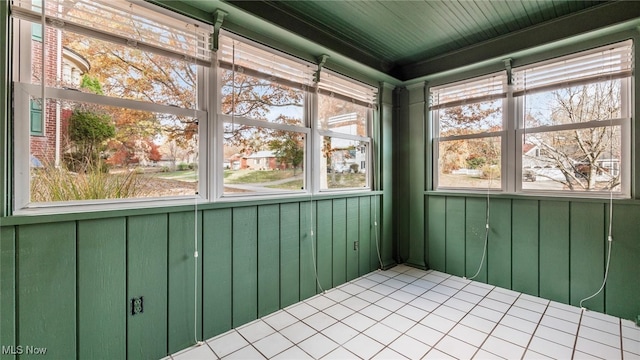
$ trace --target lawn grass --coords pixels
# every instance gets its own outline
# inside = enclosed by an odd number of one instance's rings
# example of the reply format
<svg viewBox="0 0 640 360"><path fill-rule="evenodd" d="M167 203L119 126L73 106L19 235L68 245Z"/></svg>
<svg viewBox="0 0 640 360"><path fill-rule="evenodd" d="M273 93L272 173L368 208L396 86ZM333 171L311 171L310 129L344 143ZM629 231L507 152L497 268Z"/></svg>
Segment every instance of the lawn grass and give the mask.
<svg viewBox="0 0 640 360"><path fill-rule="evenodd" d="M286 179L294 176L294 171L292 170L237 170L229 175L225 175L225 183L232 184L261 183L262 183ZM302 174L302 170L296 170L295 175L299 175Z"/></svg>
<svg viewBox="0 0 640 360"><path fill-rule="evenodd" d="M304 183L302 179L296 179L298 180L293 180L288 182L276 185L268 185L264 187L271 188L281 189L292 190L303 190Z"/></svg>
<svg viewBox="0 0 640 360"><path fill-rule="evenodd" d="M164 179L184 181L197 181L197 175L196 171L192 170L188 170L184 171L162 172L152 173L148 176Z"/></svg>

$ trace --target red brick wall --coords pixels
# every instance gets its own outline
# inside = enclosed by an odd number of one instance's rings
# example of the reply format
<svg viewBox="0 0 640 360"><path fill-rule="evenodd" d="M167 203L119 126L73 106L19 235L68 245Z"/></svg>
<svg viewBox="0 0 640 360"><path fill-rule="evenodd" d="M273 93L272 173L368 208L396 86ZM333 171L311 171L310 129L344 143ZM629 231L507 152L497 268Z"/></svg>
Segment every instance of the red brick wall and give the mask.
<svg viewBox="0 0 640 360"><path fill-rule="evenodd" d="M43 125L44 129L43 136L30 136L30 148L31 154L37 157L44 164L52 164L55 160L56 138L56 113L57 105L55 100L46 100L46 116L43 108ZM54 86L61 78L61 74L58 70L58 64L61 60L58 56L59 51L58 46L58 30L51 28L47 28L46 33L46 61L45 66L47 82L47 86ZM32 82L40 85L42 76L42 42L38 41L32 41Z"/></svg>

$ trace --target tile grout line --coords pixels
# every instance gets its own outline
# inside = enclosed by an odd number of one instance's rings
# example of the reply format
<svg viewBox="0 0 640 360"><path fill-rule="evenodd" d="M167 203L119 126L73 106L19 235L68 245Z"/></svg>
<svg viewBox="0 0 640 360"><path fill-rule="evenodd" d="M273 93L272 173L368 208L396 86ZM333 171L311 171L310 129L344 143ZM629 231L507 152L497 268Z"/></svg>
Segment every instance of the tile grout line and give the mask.
<svg viewBox="0 0 640 360"><path fill-rule="evenodd" d="M268 326L273 332L255 341L255 343L267 337L278 333L292 344L280 350L272 356L277 356L285 352L295 348L310 356L309 353L297 345L318 334L321 334L338 346L322 356L325 357L339 349L343 350L350 354L362 359L364 355L357 355L344 346L359 334L382 346L381 349L372 355L365 355L368 357L374 357L379 355L386 350L411 358L412 357L401 351L396 351L390 345L403 338L419 341L423 345L428 347L428 351L421 356L427 356L445 337L449 336L456 327L463 325L476 331L485 332L474 327L461 323L473 310L479 307L488 309L494 311L499 311L481 304L486 298L509 306L502 312L500 317L491 328L491 329L478 347L456 337L454 338L474 348L473 356L477 356L481 349L492 354L494 353L481 348L495 332L497 328L506 317L510 315L520 320L535 323L535 327L531 333L528 341L525 346L521 346L517 343L500 338L502 340L525 349L521 359L525 357L533 340L535 334L542 324L541 323L545 316L561 320L566 318L557 317L552 314L548 313L550 308L566 311L566 310L552 306L552 302L546 299L544 309L541 313L535 312L540 316L537 322L530 321L528 316L523 316L527 314L514 315L508 313L514 308L529 310L521 304L515 305L519 300L528 301L533 301L523 297L524 293L517 293L512 302L505 302L502 297L488 296L494 293L511 297L510 293L499 291L501 288L487 284L489 286L476 286L484 283L470 281L465 284L464 281L458 281L456 276L444 273L439 273L446 276L435 275L433 270L429 270L425 272L420 276L406 273L411 269L401 269L404 271L386 271L374 280L364 276L352 280L340 285L341 286L352 284L362 289L361 291L354 293L342 290L340 287L333 288L341 291L348 296L346 299L337 301L323 293L317 295L325 300L330 301L331 305L323 307L321 304L314 306L307 302L312 298L299 302L313 309L312 314L301 319L291 313L283 308L279 310L295 319L295 322L290 324L279 330L276 329L277 324L272 325L263 319L266 317L258 318L256 322L262 322ZM439 332L440 331L420 322L431 314L435 316L439 316L454 323L448 331L444 332L442 337L431 346L408 334L408 332L419 324L423 325L432 330ZM280 332L296 323L301 323L313 329L313 335L299 341L294 341ZM343 301L354 297L367 305L357 310L344 305L349 311L349 316L343 316L339 314L333 315L324 311L336 305L341 304ZM334 340L333 338L323 334L324 331L335 324L341 324L355 331L356 335L343 341L339 337ZM389 327L400 334L388 340L379 340L364 332L379 324ZM361 331L352 327L343 321L345 319L355 314L358 314L375 322L372 325L365 328ZM321 314L335 321L335 322L319 331L314 327L309 326L304 320L317 314ZM409 320L411 324L408 328L401 331L382 322L385 319L395 314ZM576 333L570 333L552 326L549 328L568 334L575 335L571 358L575 358L577 342L581 326L587 326L583 324L583 320L586 315L582 310L577 326ZM443 305L452 310L464 312L461 318L454 322L449 318L439 314L433 313L440 309L444 309ZM425 299L433 302L438 305L430 311L420 307L409 304L413 301L420 298ZM249 343L224 356L228 357L249 345L259 354L266 357L264 353L254 346L254 342L249 342L245 336L235 329L229 329L235 331L243 339ZM404 290L407 286L414 284L420 279L436 284L427 289L415 284L414 286L421 289L414 289L415 293ZM616 321L619 333L620 349L621 360L624 356L623 331L623 325L622 321L619 317ZM394 280L398 282L392 285L387 285L393 290L385 294L371 289L379 285L383 285L390 280ZM381 317L374 313L370 313L374 318L362 312L363 310L374 305L388 313ZM465 311L446 303L453 299L472 305L470 309ZM410 312L404 314L398 311L408 306L421 310L424 316L419 313L414 318ZM441 302L437 303L436 300L430 300L422 296L431 293L447 297ZM360 296L369 290L382 298L372 301ZM474 303L465 298L455 297L463 292L473 294L478 300ZM480 296L479 294L467 291L472 285L487 291L484 295ZM390 307L385 307L377 304L380 300L389 298L398 304L386 304ZM456 291L451 292L447 291L451 296L434 289L441 285ZM207 340L207 346L216 358L224 359L219 357ZM458 284L455 288L450 284L444 284L448 281L453 281ZM473 314L471 314L489 322L495 321ZM505 324L504 326L515 331L521 330ZM368 280L364 285L359 283L362 279ZM406 296L401 295L400 291L411 297L409 301ZM175 359L172 354L168 354L168 359ZM551 340L549 341L562 346L567 346ZM390 296L393 294L399 294L398 298ZM266 316L267 318L278 312L275 312ZM444 350L436 349L448 355ZM427 279L424 279L431 274L434 274ZM321 309L315 306L319 306L323 309ZM456 288L461 285L462 287Z"/></svg>
<svg viewBox="0 0 640 360"><path fill-rule="evenodd" d="M372 355L374 357L379 354L386 349L390 349L395 352L395 350L394 350L387 345L383 344L377 340L372 338L366 334L363 332L376 325L374 324L362 331L358 331L357 329L353 329L359 332L359 334L361 334L369 338L370 338L383 346L380 350ZM409 270L406 270L401 273L399 273L396 275L386 280L366 289L370 291L375 292L383 296L383 298L387 298L388 297L392 294L398 291L402 288L394 288L394 291L386 295L384 294L379 293L374 290L371 290L372 287L379 285L383 285L383 283L405 273L405 272ZM392 311L386 308L380 306L379 307L391 313L387 315L380 320L372 319L372 320L376 321L376 324L383 322L381 321L396 313L398 311ZM419 278L411 275L407 275L415 278L416 279L411 282L407 283L401 280L396 280L398 281L402 281L402 282L407 284L402 287L404 287L413 283L418 280L423 278L425 276L431 272L427 271L424 276L419 277ZM404 335L405 335L406 331L402 333L391 342L392 343ZM343 346L345 345L343 344L339 344L339 348L341 348L351 353L353 353ZM354 312L360 314L362 314L361 315L369 318L371 318L366 315L359 312L363 309ZM429 291L430 290L424 289L426 290L423 294ZM379 306L373 303L373 302L369 304ZM360 358L363 358L355 354L354 355ZM351 340L351 339L344 343L345 344ZM408 302L403 304L408 305ZM400 355L404 357L404 356L405 355L401 354ZM351 328L349 325L345 324L345 325L350 327ZM443 281L447 279L446 277L445 279L441 281ZM357 295L353 295L351 296L356 296L357 298ZM363 300L368 302L367 300L361 299ZM401 316L403 315L399 314L397 315ZM400 301L396 299L395 299L393 300ZM383 324L381 325L388 326L384 324ZM391 328L393 330L397 330L392 328ZM416 298L418 297L420 296L416 296ZM338 321L341 322L341 320ZM427 316L426 314L425 317Z"/></svg>
<svg viewBox="0 0 640 360"><path fill-rule="evenodd" d="M390 277L386 280L382 282L379 282L375 285L365 290L367 290L378 293L378 294L383 296L383 298L387 298L392 294L411 284L427 275L433 271L427 271L422 277L418 277L411 275L406 275L415 278L412 282L407 282L400 280L396 280L407 284L400 288L392 288L395 290L386 295L379 293L372 289L373 287L378 285L382 285L389 280L394 279L394 278L407 272L409 270L406 270L400 273L399 273L392 277ZM371 356L375 356L379 354L386 349L390 349L395 352L395 350L377 340L372 338L368 335L363 333L367 330L374 326L374 324L362 331L355 330L364 336L370 338L383 346L380 350ZM397 313L397 310L393 311L383 307L378 306L386 311L391 312L380 320L373 319L377 324L383 322L381 321L387 318L393 314L397 314L399 316L404 316ZM406 335L406 330L403 332L390 343L392 343L401 337ZM339 344L339 347L351 353L353 353L343 346L345 344ZM371 319L371 318L364 314L359 313L363 309L354 312L361 315ZM416 299L422 295L431 290L432 289L427 289L420 295L416 296ZM444 278L438 284L446 280L451 276ZM369 304L379 306L374 303L372 302ZM408 302L405 302L404 305L405 306L409 304ZM393 298L392 299L400 302L401 301ZM387 326L386 324L382 324L383 326ZM404 353L399 355L404 356ZM356 295L351 295L357 297L357 293ZM417 325L420 322L416 322ZM350 327L349 325L345 324L345 325ZM392 328L390 329L398 331ZM363 300L369 302L369 301L362 299ZM409 337L413 339L410 335ZM414 321L411 318L410 320ZM413 328L414 324L411 328ZM360 358L360 356L356 355Z"/></svg>
<svg viewBox="0 0 640 360"><path fill-rule="evenodd" d="M578 326L572 352L571 358L572 360L575 358L575 354L577 345L577 342L579 338L579 335L583 317L584 315L584 311L586 310L581 310L580 315L579 321L578 322Z"/></svg>
<svg viewBox="0 0 640 360"><path fill-rule="evenodd" d="M620 336L619 334L620 342L620 359L624 359L624 350L623 345L624 347L623 335L622 320L620 319L618 319L619 327Z"/></svg>
<svg viewBox="0 0 640 360"><path fill-rule="evenodd" d="M492 285L492 289L487 292L483 297L482 295L482 300L479 301L463 316L462 319L458 320L454 326L446 332L442 338L437 341L425 355L425 356L429 354L446 336L448 336L452 329L459 325L462 320L463 319L474 309L479 306L480 302L485 299L487 299L487 295L491 293L496 287ZM478 346L473 345L461 340L459 340L476 348L476 349L473 354L472 357L476 355L479 350L484 342L486 342L486 337L485 340ZM459 293L465 288L470 285L474 282L473 280L469 280L469 284L468 282L464 287L460 288L457 292L450 296L450 298L452 298ZM443 305L445 303L442 303L437 307L432 311L432 313ZM499 321L498 321L491 331L492 332L499 323ZM491 333L487 334L487 338L491 335L489 334ZM449 355L451 354L446 353L444 351L442 352L446 354ZM434 314L438 317L440 315ZM504 316L506 313L502 315Z"/></svg>
<svg viewBox="0 0 640 360"><path fill-rule="evenodd" d="M529 346L530 346L540 325L542 320L544 317L549 307L551 302L549 301L546 306L539 319L534 330L533 331L527 344L525 347L525 350L522 356L521 355L521 360L524 359L524 358L526 354L529 350Z"/></svg>
<svg viewBox="0 0 640 360"><path fill-rule="evenodd" d="M522 294L523 293L519 293L519 294L514 301L509 307L503 314L501 318L497 321L495 325L487 335L487 336L483 341L477 348L476 353L475 351L472 357L473 358L481 349L483 351L482 347L500 324L501 322L506 316L509 310L514 306L515 302L519 299ZM484 350L488 352L497 356L501 357L503 356L498 355L486 350ZM517 346L519 345L515 344L513 344ZM494 289L496 288L495 286ZM526 353L526 348L525 351Z"/></svg>

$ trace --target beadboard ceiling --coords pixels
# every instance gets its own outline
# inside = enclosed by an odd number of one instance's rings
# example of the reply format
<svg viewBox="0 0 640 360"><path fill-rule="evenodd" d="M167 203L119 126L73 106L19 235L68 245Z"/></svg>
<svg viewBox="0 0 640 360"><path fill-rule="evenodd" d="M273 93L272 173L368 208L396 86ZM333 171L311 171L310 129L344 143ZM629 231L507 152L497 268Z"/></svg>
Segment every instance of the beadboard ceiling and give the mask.
<svg viewBox="0 0 640 360"><path fill-rule="evenodd" d="M616 5L609 1L523 0L365 0L327 1L323 0L269 1L225 0L221 1L299 35L401 80L418 77L437 70L428 62L456 54L466 56L464 51L482 46L495 40L526 32L527 41L534 43L537 29L543 24L555 24L549 28L558 36L573 35L601 26L640 17L640 7L637 2L623 2ZM204 11L213 11L213 3L201 0L183 0ZM548 34L548 29L546 34L539 34L551 39L555 34ZM475 52L469 61L477 60ZM494 46L486 51L497 51Z"/></svg>

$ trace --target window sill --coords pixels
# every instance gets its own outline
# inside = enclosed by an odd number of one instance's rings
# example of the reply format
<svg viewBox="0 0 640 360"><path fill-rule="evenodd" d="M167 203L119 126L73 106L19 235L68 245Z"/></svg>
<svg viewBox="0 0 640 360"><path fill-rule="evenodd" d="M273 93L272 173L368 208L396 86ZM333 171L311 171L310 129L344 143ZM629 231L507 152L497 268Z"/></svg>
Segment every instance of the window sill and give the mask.
<svg viewBox="0 0 640 360"><path fill-rule="evenodd" d="M530 192L510 193L499 191L490 191L488 195L492 198L501 199L509 199L563 201L578 202L588 202L607 203L611 200L609 194L598 193L598 194L589 193L579 194L571 194L565 193L561 194L557 194L538 192ZM446 190L432 190L424 191L424 195L429 196L467 197L478 197L487 198L487 191L477 190L479 191L461 190L448 189ZM613 201L618 204L640 204L640 199L636 200L626 195L613 195Z"/></svg>

